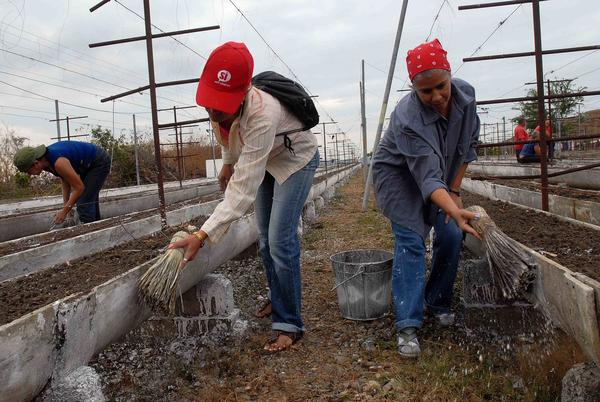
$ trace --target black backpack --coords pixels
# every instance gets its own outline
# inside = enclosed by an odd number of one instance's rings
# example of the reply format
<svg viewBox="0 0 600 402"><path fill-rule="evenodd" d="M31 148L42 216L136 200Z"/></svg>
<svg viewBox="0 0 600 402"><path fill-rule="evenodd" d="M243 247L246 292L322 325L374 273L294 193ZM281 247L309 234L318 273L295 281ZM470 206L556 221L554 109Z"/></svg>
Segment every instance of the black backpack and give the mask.
<svg viewBox="0 0 600 402"><path fill-rule="evenodd" d="M290 139L286 136L293 133L307 130L315 126L319 123L319 115L311 98L300 84L273 71L266 71L256 75L252 79L253 86L270 94L280 101L282 105L302 123L304 127L276 134L277 136L284 135L284 143L286 148L292 153L294 153Z"/></svg>

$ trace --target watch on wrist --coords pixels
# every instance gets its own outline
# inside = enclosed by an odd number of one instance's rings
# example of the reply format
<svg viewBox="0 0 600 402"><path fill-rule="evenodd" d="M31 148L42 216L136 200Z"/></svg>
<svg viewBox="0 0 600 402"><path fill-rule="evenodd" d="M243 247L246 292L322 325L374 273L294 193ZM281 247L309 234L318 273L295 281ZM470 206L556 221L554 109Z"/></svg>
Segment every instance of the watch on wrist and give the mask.
<svg viewBox="0 0 600 402"><path fill-rule="evenodd" d="M449 189L449 192L454 194L459 197L461 196L460 191L451 189Z"/></svg>

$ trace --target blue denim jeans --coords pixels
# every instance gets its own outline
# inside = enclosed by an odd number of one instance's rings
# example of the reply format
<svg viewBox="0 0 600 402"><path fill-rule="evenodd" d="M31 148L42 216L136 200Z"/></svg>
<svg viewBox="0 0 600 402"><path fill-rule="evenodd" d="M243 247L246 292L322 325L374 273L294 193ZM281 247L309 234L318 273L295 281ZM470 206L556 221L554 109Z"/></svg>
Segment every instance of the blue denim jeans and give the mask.
<svg viewBox="0 0 600 402"><path fill-rule="evenodd" d="M315 171L319 163L319 155L317 151L311 161L301 169L293 174L283 184L278 184L270 173L266 172L264 179L258 191L255 203L255 210L259 236L259 249L266 271L272 307L272 329L290 332L304 332L304 326L301 316L300 242L297 233L298 226L302 210L313 182Z"/></svg>
<svg viewBox="0 0 600 402"><path fill-rule="evenodd" d="M409 327L421 327L423 319L424 302L432 314L440 314L450 312L453 286L456 276L463 236L462 232L451 218L447 225L444 222L446 214L439 210L434 226L435 232L432 267L428 280L425 283L425 247L424 240L419 234L392 222L392 229L395 236L395 252L393 264L392 283L392 292L394 301L396 325L399 330Z"/></svg>
<svg viewBox="0 0 600 402"><path fill-rule="evenodd" d="M93 222L101 219L99 205L99 193L110 171L110 158L104 150L99 149L98 154L89 169L80 175L80 177L84 184L84 190L77 202L77 210L80 222L85 223Z"/></svg>

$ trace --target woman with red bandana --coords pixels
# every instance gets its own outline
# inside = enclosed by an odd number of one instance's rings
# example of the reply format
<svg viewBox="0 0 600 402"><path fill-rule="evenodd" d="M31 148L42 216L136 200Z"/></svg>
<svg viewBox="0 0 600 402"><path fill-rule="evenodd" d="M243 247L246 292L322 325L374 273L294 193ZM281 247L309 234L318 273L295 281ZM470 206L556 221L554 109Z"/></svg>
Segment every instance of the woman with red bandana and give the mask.
<svg viewBox="0 0 600 402"><path fill-rule="evenodd" d="M451 312L452 290L456 275L464 232L479 236L467 221L476 218L475 214L464 209L460 196L460 185L468 163L476 159L475 145L478 141L480 124L476 111L474 88L464 81L451 77L451 70L446 53L436 38L409 51L406 58L407 67L413 91L399 102L391 116L390 124L374 157L373 176L377 205L390 220L395 238L395 253L393 265L392 288L398 337L398 351L402 357L418 357L421 353L416 331L422 326L424 306L436 317L441 325L452 325L455 317ZM425 239L433 226L435 230L432 267L429 277L425 282Z"/></svg>

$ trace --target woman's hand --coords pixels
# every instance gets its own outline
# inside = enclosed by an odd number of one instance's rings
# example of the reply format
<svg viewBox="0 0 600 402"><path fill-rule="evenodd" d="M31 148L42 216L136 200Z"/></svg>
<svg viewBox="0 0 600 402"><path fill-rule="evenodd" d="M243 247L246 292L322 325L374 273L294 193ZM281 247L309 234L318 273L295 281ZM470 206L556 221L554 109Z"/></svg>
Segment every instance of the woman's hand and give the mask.
<svg viewBox="0 0 600 402"><path fill-rule="evenodd" d="M168 249L184 248L184 257L181 264L181 268L184 268L188 261L192 261L196 256L199 249L203 247L204 243L197 235L191 234L185 238L176 242L169 244Z"/></svg>
<svg viewBox="0 0 600 402"><path fill-rule="evenodd" d="M218 176L219 183L220 185L221 191L225 191L226 188L231 177L233 173L233 165L229 164L224 164Z"/></svg>
<svg viewBox="0 0 600 402"><path fill-rule="evenodd" d="M479 239L481 239L481 237L477 231L471 226L467 223L471 220L477 220L480 218L479 214L469 211L465 209L455 209L452 214L452 219L454 219L458 226L462 231L470 234Z"/></svg>
<svg viewBox="0 0 600 402"><path fill-rule="evenodd" d="M455 205L460 209L463 209L463 205L461 197L453 192L449 192L450 198L454 201ZM446 214L445 223L447 224L451 218L452 217L448 214Z"/></svg>

